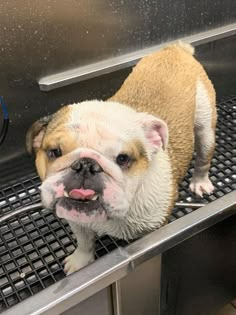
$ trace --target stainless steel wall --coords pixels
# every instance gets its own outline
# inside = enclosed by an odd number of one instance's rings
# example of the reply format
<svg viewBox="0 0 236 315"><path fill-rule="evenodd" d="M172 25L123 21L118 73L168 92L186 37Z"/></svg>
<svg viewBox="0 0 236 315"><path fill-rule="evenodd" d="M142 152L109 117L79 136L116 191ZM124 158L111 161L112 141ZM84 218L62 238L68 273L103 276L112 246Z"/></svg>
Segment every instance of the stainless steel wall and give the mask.
<svg viewBox="0 0 236 315"><path fill-rule="evenodd" d="M176 246L163 254L162 275L161 315L211 315L224 314L218 311L225 305L235 299L236 295L236 255L234 246L236 238L236 231L235 229L236 219L235 215L222 222L200 233Z"/></svg>
<svg viewBox="0 0 236 315"><path fill-rule="evenodd" d="M9 133L6 142L0 149L0 162L10 158L23 152L24 136L27 128L34 120L43 115L52 112L62 104L93 98L104 98L112 94L128 73L127 71L113 75L95 79L47 93L39 91L37 82L43 76L113 57L170 40L231 23L235 21L236 4L235 0L200 0L196 1L192 0L125 0L114 1L102 0L69 0L65 1L47 0L32 1L28 0L10 0L0 2L0 95L4 96L10 112L11 122Z"/></svg>
<svg viewBox="0 0 236 315"><path fill-rule="evenodd" d="M108 287L104 289L93 295L89 298L83 301L75 306L64 312L57 315L75 315L79 314L84 315L114 315L113 311L111 287Z"/></svg>

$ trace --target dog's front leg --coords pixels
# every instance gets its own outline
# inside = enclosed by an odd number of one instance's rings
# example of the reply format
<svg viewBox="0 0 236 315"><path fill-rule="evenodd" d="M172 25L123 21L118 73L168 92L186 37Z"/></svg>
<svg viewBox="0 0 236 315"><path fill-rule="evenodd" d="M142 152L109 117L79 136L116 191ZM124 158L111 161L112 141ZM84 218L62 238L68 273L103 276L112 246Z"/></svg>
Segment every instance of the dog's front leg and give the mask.
<svg viewBox="0 0 236 315"><path fill-rule="evenodd" d="M65 259L65 265L64 270L67 275L72 273L84 267L90 263L94 261L95 236L95 233L91 230L87 228L81 226L74 223L70 222L70 225L73 232L77 240L78 245L74 252L69 256Z"/></svg>

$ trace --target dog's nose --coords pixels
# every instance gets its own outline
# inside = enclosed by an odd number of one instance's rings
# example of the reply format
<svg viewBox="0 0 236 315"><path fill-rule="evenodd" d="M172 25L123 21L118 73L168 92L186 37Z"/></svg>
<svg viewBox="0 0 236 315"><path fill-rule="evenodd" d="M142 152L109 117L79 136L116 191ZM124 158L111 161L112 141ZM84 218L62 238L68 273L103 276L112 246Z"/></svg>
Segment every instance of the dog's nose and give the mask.
<svg viewBox="0 0 236 315"><path fill-rule="evenodd" d="M95 174L103 171L102 167L94 160L90 158L82 158L74 162L73 163L71 166L72 169L79 173L85 173L93 175Z"/></svg>

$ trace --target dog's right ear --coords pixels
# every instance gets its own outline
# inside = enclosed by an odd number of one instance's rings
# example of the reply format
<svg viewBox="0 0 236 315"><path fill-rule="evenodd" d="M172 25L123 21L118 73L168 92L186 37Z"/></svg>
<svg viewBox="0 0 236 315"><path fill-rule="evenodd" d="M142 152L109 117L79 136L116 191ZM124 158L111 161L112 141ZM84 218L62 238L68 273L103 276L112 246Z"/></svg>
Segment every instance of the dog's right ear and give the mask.
<svg viewBox="0 0 236 315"><path fill-rule="evenodd" d="M46 131L48 123L50 122L53 116L54 115L48 115L50 116L46 116L40 119L31 125L26 134L26 147L28 154L37 153L42 143L42 141Z"/></svg>

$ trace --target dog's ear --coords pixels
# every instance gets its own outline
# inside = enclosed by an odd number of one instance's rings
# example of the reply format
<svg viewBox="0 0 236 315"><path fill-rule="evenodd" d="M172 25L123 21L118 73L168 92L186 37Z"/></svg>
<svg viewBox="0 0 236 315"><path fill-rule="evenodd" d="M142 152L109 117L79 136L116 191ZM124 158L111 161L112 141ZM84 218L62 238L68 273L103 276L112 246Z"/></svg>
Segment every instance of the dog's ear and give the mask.
<svg viewBox="0 0 236 315"><path fill-rule="evenodd" d="M142 127L144 131L146 138L151 146L152 150L152 153L156 153L160 148L164 148L162 149L165 150L168 144L168 128L166 123L162 120L152 115L144 113L138 113L138 117L139 116L138 120Z"/></svg>
<svg viewBox="0 0 236 315"><path fill-rule="evenodd" d="M29 154L36 153L40 147L45 133L47 128L48 123L50 122L53 116L54 115L49 115L51 116L46 116L40 119L31 125L26 134L26 147L27 151Z"/></svg>

